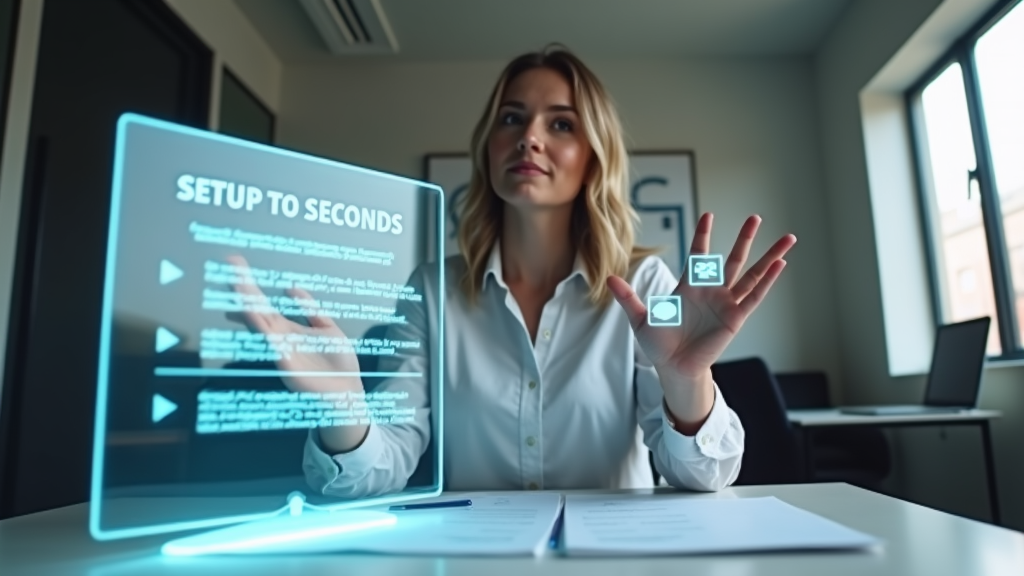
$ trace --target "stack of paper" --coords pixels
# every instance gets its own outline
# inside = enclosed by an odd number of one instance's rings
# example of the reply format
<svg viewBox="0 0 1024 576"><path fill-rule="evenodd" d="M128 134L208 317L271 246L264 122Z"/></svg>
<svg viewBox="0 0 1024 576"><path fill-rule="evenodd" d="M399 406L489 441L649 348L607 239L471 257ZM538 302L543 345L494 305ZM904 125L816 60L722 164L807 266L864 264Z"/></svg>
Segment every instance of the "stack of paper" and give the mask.
<svg viewBox="0 0 1024 576"><path fill-rule="evenodd" d="M680 494L640 495L563 495L546 492L453 493L415 503L472 499L472 507L444 507L394 511L397 523L343 533L323 529L358 520L358 515L385 512L387 507L348 511L304 513L291 525L286 517L277 520L285 530L276 536L262 533L260 523L227 528L219 532L237 532L260 544L219 548L228 553L367 552L371 553L450 556L465 555L495 556L542 555L562 527L560 550L571 556L655 555L825 549L860 549L881 543L877 538L854 530L771 497L751 498L696 497Z"/></svg>
<svg viewBox="0 0 1024 576"><path fill-rule="evenodd" d="M570 495L566 497L564 516L564 550L569 555L647 555L792 550L864 548L880 543L877 538L854 530L771 497L726 499L689 497L665 494L644 496Z"/></svg>

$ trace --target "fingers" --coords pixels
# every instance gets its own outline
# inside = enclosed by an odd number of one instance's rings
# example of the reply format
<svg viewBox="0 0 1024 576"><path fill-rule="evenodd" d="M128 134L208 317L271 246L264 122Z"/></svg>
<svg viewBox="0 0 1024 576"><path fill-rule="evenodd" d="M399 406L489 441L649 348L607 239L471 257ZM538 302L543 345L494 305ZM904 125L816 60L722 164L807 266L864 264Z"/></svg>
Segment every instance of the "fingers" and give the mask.
<svg viewBox="0 0 1024 576"><path fill-rule="evenodd" d="M643 303L626 281L619 277L614 275L607 278L607 285L615 298L626 314L631 326L635 330L641 328L646 321L647 309Z"/></svg>
<svg viewBox="0 0 1024 576"><path fill-rule="evenodd" d="M786 261L783 258L772 262L764 275L761 279L745 298L739 303L739 308L744 317L749 316L756 308L764 298L775 281L779 276L786 265Z"/></svg>
<svg viewBox="0 0 1024 576"><path fill-rule="evenodd" d="M709 252L713 217L712 213L706 212L700 218L697 223L693 239L691 243L690 254L706 254Z"/></svg>
<svg viewBox="0 0 1024 576"><path fill-rule="evenodd" d="M310 326L314 328L336 328L336 325L332 319L320 314L320 309L312 295L306 290L299 288L288 289L288 293L294 298L302 302L295 302L300 305L306 313Z"/></svg>
<svg viewBox="0 0 1024 576"><path fill-rule="evenodd" d="M253 311L243 304L242 314L249 325L264 333L272 333L287 320L275 311L269 312L265 310L273 310L269 300L256 283L247 262L241 255L231 255L225 259L236 267L243 281L234 285L235 291L248 296L264 311Z"/></svg>
<svg viewBox="0 0 1024 576"><path fill-rule="evenodd" d="M724 268L724 280L726 286L733 286L740 272L743 268L749 255L749 251L757 231L761 222L761 218L756 215L751 215L744 223L741 227L739 234L732 250L726 260Z"/></svg>
<svg viewBox="0 0 1024 576"><path fill-rule="evenodd" d="M732 288L732 292L737 301L744 299L762 280L771 266L782 258L797 241L795 235L787 234L778 240L736 283Z"/></svg>

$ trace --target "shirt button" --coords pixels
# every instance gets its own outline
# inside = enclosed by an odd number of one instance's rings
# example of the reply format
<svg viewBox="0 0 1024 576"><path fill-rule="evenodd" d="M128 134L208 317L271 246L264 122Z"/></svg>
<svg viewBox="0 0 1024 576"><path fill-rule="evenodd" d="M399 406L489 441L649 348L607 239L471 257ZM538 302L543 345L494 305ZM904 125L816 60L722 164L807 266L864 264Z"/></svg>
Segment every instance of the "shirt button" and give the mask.
<svg viewBox="0 0 1024 576"><path fill-rule="evenodd" d="M545 329L543 332L543 337L546 339L550 339L552 334L551 330L549 329Z"/></svg>
<svg viewBox="0 0 1024 576"><path fill-rule="evenodd" d="M530 484L529 482L528 488L531 490L537 490L539 487L537 483L533 482L531 482Z"/></svg>
<svg viewBox="0 0 1024 576"><path fill-rule="evenodd" d="M533 446L536 444L536 440L534 436L530 436L526 438L526 444L529 446Z"/></svg>
<svg viewBox="0 0 1024 576"><path fill-rule="evenodd" d="M706 446L712 442L712 438L708 435L705 435L701 437L700 441L702 445Z"/></svg>
<svg viewBox="0 0 1024 576"><path fill-rule="evenodd" d="M530 381L528 385L531 390L536 388L537 385L535 381Z"/></svg>

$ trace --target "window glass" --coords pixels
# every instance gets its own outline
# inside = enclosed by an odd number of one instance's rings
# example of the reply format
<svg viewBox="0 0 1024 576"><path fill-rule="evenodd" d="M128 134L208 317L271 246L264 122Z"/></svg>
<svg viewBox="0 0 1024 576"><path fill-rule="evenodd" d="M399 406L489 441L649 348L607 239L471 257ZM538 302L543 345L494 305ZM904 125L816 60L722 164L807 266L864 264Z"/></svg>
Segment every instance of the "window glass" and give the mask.
<svg viewBox="0 0 1024 576"><path fill-rule="evenodd" d="M274 134L274 117L271 113L235 76L225 69L222 76L221 99L219 125L219 132L226 134L265 144L273 144Z"/></svg>
<svg viewBox="0 0 1024 576"><path fill-rule="evenodd" d="M975 50L975 58L982 103L995 174L996 189L999 195L1016 312L1021 332L1020 339L1024 341L1024 269L1024 5L1018 4L978 40Z"/></svg>
<svg viewBox="0 0 1024 576"><path fill-rule="evenodd" d="M923 140L926 189L933 216L938 274L945 322L955 322L990 315L993 319L987 351L994 355L1001 353L995 302L986 237L981 211L980 192L975 177L976 161L961 67L955 62L924 88L920 100L924 136Z"/></svg>

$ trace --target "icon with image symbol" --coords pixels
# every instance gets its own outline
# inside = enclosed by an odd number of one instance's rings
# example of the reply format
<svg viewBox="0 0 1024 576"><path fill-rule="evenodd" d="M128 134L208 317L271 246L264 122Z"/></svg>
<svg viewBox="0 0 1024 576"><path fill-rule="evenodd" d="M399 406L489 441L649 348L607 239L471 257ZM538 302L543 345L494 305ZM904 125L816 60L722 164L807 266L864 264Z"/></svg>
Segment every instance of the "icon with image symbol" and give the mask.
<svg viewBox="0 0 1024 576"><path fill-rule="evenodd" d="M722 266L723 259L722 255L691 255L689 258L689 284L692 286L720 286L724 284L723 265Z"/></svg>

